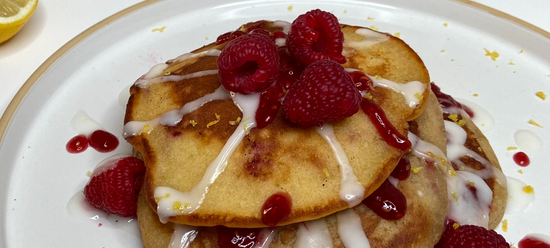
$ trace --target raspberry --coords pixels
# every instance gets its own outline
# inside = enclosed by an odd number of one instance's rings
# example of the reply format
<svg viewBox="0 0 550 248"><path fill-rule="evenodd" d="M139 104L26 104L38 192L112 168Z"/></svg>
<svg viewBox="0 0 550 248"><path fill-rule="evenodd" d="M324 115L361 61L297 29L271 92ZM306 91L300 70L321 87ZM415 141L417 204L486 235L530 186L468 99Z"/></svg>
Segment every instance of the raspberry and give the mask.
<svg viewBox="0 0 550 248"><path fill-rule="evenodd" d="M295 57L304 63L309 64L315 61L329 59L337 61L339 63L343 64L347 61L342 54L344 37L337 18L331 13L317 9L308 12L297 17L292 24L288 37L287 44L289 48L289 52Z"/></svg>
<svg viewBox="0 0 550 248"><path fill-rule="evenodd" d="M310 64L303 72L298 82L293 85L289 90L283 102L283 107L287 118L291 121L305 127L320 126L327 122L340 121L356 113L359 109L361 101L361 96L352 79L341 65L331 60L322 60Z"/></svg>
<svg viewBox="0 0 550 248"><path fill-rule="evenodd" d="M260 92L271 86L276 79L279 65L279 58L276 45L272 42L268 36L261 34L254 33L240 36L231 41L223 50L218 58L217 63L219 72L220 80L224 87L230 91L246 94L256 92Z"/></svg>
<svg viewBox="0 0 550 248"><path fill-rule="evenodd" d="M468 225L460 225L456 230L454 226L456 222L452 220L448 220L445 229L440 240L436 245L435 248L460 248L464 247L473 248L509 248L510 246L502 236L493 230L488 230L480 226Z"/></svg>
<svg viewBox="0 0 550 248"><path fill-rule="evenodd" d="M105 211L111 214L116 214L125 217L130 217L136 214L137 208L137 203L138 195L144 180L145 168L143 161L134 157L126 157L113 161L109 161L97 168L90 180L84 189L84 194L88 203L94 207Z"/></svg>

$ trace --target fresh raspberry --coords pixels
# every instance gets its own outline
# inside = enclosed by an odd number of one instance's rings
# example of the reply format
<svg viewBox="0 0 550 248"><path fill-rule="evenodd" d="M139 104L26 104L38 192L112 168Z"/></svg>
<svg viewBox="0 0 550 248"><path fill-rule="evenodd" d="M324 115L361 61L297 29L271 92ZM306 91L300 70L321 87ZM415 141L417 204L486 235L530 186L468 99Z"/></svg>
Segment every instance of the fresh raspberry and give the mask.
<svg viewBox="0 0 550 248"><path fill-rule="evenodd" d="M502 236L493 230L488 230L482 227L473 225L460 225L455 230L454 226L456 222L452 220L447 220L444 232L438 244L436 244L435 248L499 248L509 248L510 246Z"/></svg>
<svg viewBox="0 0 550 248"><path fill-rule="evenodd" d="M136 214L137 208L137 203L138 195L144 180L145 168L143 161L134 157L126 157L116 160L110 160L96 169L90 180L84 189L84 194L88 203L94 207L105 211L112 214L116 214L125 217L130 217Z"/></svg>
<svg viewBox="0 0 550 248"><path fill-rule="evenodd" d="M341 65L331 60L322 60L310 64L303 72L298 82L290 88L284 100L283 105L286 116L290 121L306 127L317 126L322 126L325 122L340 121L356 113L359 109L361 101L361 96L352 79L345 71Z"/></svg>
<svg viewBox="0 0 550 248"><path fill-rule="evenodd" d="M330 59L342 64L346 62L345 58L342 54L344 37L337 18L331 13L317 9L308 12L297 17L292 24L287 41L290 53L305 64L309 64L315 61Z"/></svg>
<svg viewBox="0 0 550 248"><path fill-rule="evenodd" d="M223 50L218 58L217 63L219 72L220 80L224 87L230 91L246 94L263 91L272 85L276 78L279 66L279 58L276 45L266 35L254 33L248 34L238 37L230 42Z"/></svg>

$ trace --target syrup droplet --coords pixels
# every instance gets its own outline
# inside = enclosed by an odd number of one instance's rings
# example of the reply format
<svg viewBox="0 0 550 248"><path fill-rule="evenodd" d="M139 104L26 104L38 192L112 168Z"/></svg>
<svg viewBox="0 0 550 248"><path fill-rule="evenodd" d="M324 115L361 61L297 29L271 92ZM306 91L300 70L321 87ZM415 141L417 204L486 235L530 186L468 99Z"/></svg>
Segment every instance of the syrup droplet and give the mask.
<svg viewBox="0 0 550 248"><path fill-rule="evenodd" d="M103 153L108 152L115 150L118 146L119 142L117 138L117 137L110 133L102 130L95 130L91 135L89 139L89 142L90 146L98 151Z"/></svg>
<svg viewBox="0 0 550 248"><path fill-rule="evenodd" d="M78 135L69 140L67 144L66 145L66 150L70 153L80 153L84 151L88 148L89 143L87 138L83 135Z"/></svg>
<svg viewBox="0 0 550 248"><path fill-rule="evenodd" d="M528 166L530 164L530 160L527 154L523 152L518 152L514 154L513 157L514 162L518 165L524 167Z"/></svg>
<svg viewBox="0 0 550 248"><path fill-rule="evenodd" d="M361 104L361 108L367 115L375 126L379 133L388 145L401 150L404 151L408 150L411 146L411 142L407 138L400 134L387 118L383 110L376 104L373 101L363 97Z"/></svg>
<svg viewBox="0 0 550 248"><path fill-rule="evenodd" d="M271 227L275 226L286 218L290 214L292 205L292 199L288 193L276 193L269 197L263 205L261 214L262 216L262 222L266 225Z"/></svg>
<svg viewBox="0 0 550 248"><path fill-rule="evenodd" d="M245 248L254 247L259 231L259 229L248 229L240 228L242 229L233 228L229 228L220 226L217 230L218 236L218 245L222 248L240 248L247 247Z"/></svg>
<svg viewBox="0 0 550 248"><path fill-rule="evenodd" d="M518 244L518 247L521 248L550 248L550 244L549 244L544 241L539 239L533 235L528 235L522 239Z"/></svg>
<svg viewBox="0 0 550 248"><path fill-rule="evenodd" d="M401 218L405 215L407 206L406 199L402 192L396 188L387 180L382 183L382 185L364 200L363 203L378 215L382 218L388 220L396 220Z"/></svg>
<svg viewBox="0 0 550 248"><path fill-rule="evenodd" d="M400 180L407 180L410 175L411 166L408 158L404 156L405 157L402 157L395 169L392 171L391 176Z"/></svg>

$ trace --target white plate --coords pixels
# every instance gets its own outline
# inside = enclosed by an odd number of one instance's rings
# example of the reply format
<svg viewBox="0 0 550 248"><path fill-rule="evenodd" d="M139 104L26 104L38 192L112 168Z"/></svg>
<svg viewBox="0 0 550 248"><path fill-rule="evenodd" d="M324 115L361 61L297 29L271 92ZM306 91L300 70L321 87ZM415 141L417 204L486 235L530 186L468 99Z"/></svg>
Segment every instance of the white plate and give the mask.
<svg viewBox="0 0 550 248"><path fill-rule="evenodd" d="M118 102L119 93L153 65L214 41L219 34L237 28L240 24L260 19L291 21L298 15L314 8L319 8L333 12L344 23L365 26L374 26L391 34L399 32L404 40L417 51L428 67L433 81L440 85L445 92L480 105L495 118L495 127L485 133L491 142L506 174L534 186L537 200L521 214L505 216L509 225L507 233L499 227L497 231L504 234L509 242L516 243L527 233L549 233L550 216L546 207L550 205L550 193L545 189L549 172L550 153L546 143L543 152L531 153L531 165L523 169L514 164L507 147L516 145L512 135L519 129L533 130L544 142L550 140L549 100L543 101L535 96L536 91L550 92L550 35L519 24L512 19L495 16L486 8L475 7L464 2L432 0L422 1L393 0L300 2L296 1L249 1L226 4L221 1L185 1L170 0L142 4L120 13L77 37L41 68L25 86L32 86L20 103L16 111L7 113L0 124L7 125L0 147L0 247L141 247L140 239L134 235L114 227L106 220L93 221L74 217L67 213L66 206L70 198L84 186L88 178L86 174L108 155L131 150L125 142L115 151L109 154L98 153L91 149L81 154L70 154L65 151L65 143L76 134L69 121L80 108L113 133L121 134L124 109ZM485 55L484 48L501 54L495 62ZM545 127L535 127L527 123L531 118ZM165 27L164 32L151 32L156 28Z"/></svg>

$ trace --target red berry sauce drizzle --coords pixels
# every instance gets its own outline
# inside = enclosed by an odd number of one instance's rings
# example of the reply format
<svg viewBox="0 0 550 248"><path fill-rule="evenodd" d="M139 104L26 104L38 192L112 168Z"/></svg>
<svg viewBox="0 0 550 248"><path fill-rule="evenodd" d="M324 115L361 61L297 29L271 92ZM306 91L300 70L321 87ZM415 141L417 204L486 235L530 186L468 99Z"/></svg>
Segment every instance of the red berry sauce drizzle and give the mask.
<svg viewBox="0 0 550 248"><path fill-rule="evenodd" d="M398 179L402 181L408 179L410 175L411 166L410 163L409 159L406 157L402 157L399 162L395 169L392 171L391 176Z"/></svg>
<svg viewBox="0 0 550 248"><path fill-rule="evenodd" d="M526 153L522 152L518 152L514 154L513 157L514 162L518 165L524 167L528 166L530 163L530 159Z"/></svg>
<svg viewBox="0 0 550 248"><path fill-rule="evenodd" d="M461 104L454 99L453 97L442 92L441 91L439 87L433 83L431 83L431 89L432 91L436 96L441 107L446 108L454 107L463 109L470 117L474 117L474 113L471 109L466 106Z"/></svg>
<svg viewBox="0 0 550 248"><path fill-rule="evenodd" d="M527 236L526 235L518 244L518 248L550 248L550 244L544 242L533 237Z"/></svg>
<svg viewBox="0 0 550 248"><path fill-rule="evenodd" d="M396 220L401 218L405 215L407 207L406 199L402 192L400 191L387 180L385 180L380 187L376 190L363 201L363 203L379 216L384 219L389 220Z"/></svg>
<svg viewBox="0 0 550 248"><path fill-rule="evenodd" d="M66 145L66 150L70 153L81 153L87 149L88 145L98 151L103 153L110 152L114 150L118 147L119 143L118 138L114 135L108 132L101 130L95 130L88 138L84 135L78 135L72 138Z"/></svg>
<svg viewBox="0 0 550 248"><path fill-rule="evenodd" d="M361 109L365 112L375 126L377 130L388 145L401 150L404 151L408 150L411 146L411 142L407 138L400 134L387 118L383 110L375 103L371 99L363 98L361 102Z"/></svg>
<svg viewBox="0 0 550 248"><path fill-rule="evenodd" d="M262 208L261 214L262 216L262 222L266 225L271 227L275 226L286 218L290 214L292 206L292 198L287 192L281 192L271 195L265 202Z"/></svg>

